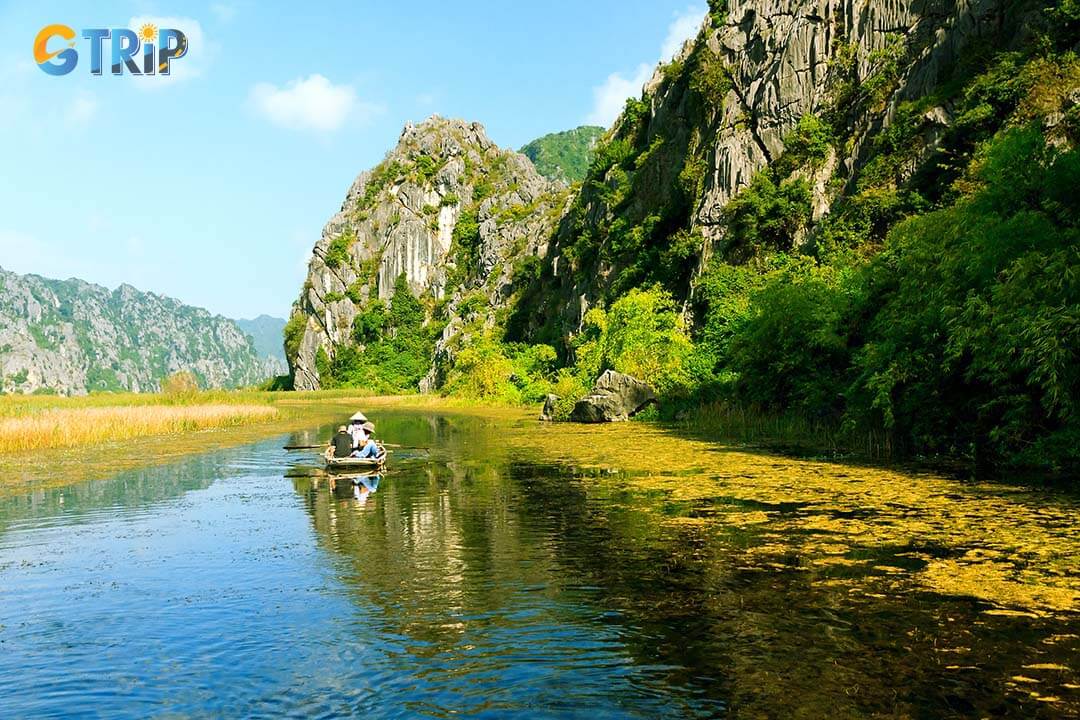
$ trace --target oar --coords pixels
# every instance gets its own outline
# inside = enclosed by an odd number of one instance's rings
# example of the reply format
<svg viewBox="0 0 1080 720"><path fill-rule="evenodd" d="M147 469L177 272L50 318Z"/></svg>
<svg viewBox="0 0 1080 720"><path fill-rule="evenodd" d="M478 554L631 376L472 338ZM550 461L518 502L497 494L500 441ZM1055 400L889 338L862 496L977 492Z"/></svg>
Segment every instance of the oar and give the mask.
<svg viewBox="0 0 1080 720"><path fill-rule="evenodd" d="M283 449L287 451L317 449L323 449L329 446L326 444L322 444L320 445L289 445L283 446ZM387 448L400 448L422 450L431 450L427 447L413 446L406 446L398 444L388 443L382 443L383 446Z"/></svg>

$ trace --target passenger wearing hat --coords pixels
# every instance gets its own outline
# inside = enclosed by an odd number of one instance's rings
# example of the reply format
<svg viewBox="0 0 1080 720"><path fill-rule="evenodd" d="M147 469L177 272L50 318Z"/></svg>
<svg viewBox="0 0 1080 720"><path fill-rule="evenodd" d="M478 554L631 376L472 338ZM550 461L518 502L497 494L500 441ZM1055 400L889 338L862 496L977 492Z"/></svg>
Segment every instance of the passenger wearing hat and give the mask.
<svg viewBox="0 0 1080 720"><path fill-rule="evenodd" d="M379 449L375 441L371 439L371 435L374 433L375 425L369 422L363 422L361 429L365 436L366 440L363 446L358 448L353 454L354 457L365 458L370 458L377 457L379 453Z"/></svg>
<svg viewBox="0 0 1080 720"><path fill-rule="evenodd" d="M353 451L353 438L345 426L340 426L331 441L334 449L334 457L341 458L352 456Z"/></svg>
<svg viewBox="0 0 1080 720"><path fill-rule="evenodd" d="M348 429L353 439L353 448L358 450L364 448L369 440L369 436L368 432L364 430L364 424L369 422L363 412L357 412L351 417Z"/></svg>

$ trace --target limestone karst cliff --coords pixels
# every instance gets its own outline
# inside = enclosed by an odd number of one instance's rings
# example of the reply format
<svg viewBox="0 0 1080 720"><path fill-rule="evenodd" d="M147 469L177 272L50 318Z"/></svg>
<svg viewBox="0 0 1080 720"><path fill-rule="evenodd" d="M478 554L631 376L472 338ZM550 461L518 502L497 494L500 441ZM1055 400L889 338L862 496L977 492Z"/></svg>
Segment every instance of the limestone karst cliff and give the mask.
<svg viewBox="0 0 1080 720"><path fill-rule="evenodd" d="M307 280L286 331L286 349L297 390L320 388L318 359L332 364L340 348L357 344L353 328L362 309L376 300L390 300L397 278L403 276L411 293L425 301L428 312L447 321L446 336L451 337L461 322L460 304L468 294L482 302L469 304L470 312L486 312L505 304L510 292L514 259L543 253L543 245L564 208L567 188L542 177L525 156L499 148L488 138L480 124L433 117L421 124L405 126L397 145L375 169L361 173L349 190L339 212L327 223L312 253Z"/></svg>
<svg viewBox="0 0 1080 720"><path fill-rule="evenodd" d="M1032 44L1037 28L1046 25L1046 3L999 0L793 0L714 0L700 33L669 63L663 64L597 145L584 183L569 190L539 176L525 157L496 148L478 124L438 118L404 128L399 144L378 167L359 176L314 248L307 280L286 332L286 350L297 389L320 388L320 364L329 369L342 348L364 345L356 326L363 308L375 298L387 301L400 274L424 304L434 338L430 370L418 385L425 390L439 388L459 346L479 329L497 328L504 340L551 344L565 361L572 361L572 341L590 308L607 306L632 288L659 285L674 296L691 324L701 321L694 314L695 284L714 256L737 263L761 255L760 240L772 251L804 251L822 242L820 226L842 199L871 191L888 193L890 204L863 234L869 246L881 241L885 229L920 203L920 193L905 195L904 185L918 173L935 173L928 195L941 195L974 150L974 140L948 136L961 104L962 81L989 53ZM904 148L885 148L896 124L902 126ZM755 205L761 188L776 196L765 210ZM479 231L454 233L471 213ZM886 150L892 166L880 168Z"/></svg>
<svg viewBox="0 0 1080 720"><path fill-rule="evenodd" d="M745 256L740 229L732 230L732 201L768 167L776 184L803 179L809 192L810 216L790 233L796 246L812 241L814 228L838 198L855 191L855 181L873 153L875 142L892 124L899 106L911 100L927 98L917 117L904 120L917 126L904 167L890 183L898 186L931 158L951 118L951 99L932 100L935 89L952 78L968 49L974 55L990 46L1005 48L1022 39L1029 18L1039 19L1040 9L1000 0L899 0L890 3L861 0L736 0L716 3L700 34L669 64L659 66L639 99L631 100L611 131L611 137L546 251L545 276L533 288L515 320L512 334L556 343L576 331L589 307L609 302L632 287L659 282L684 301L692 293L692 281L714 254L740 261ZM821 157L808 157L803 147L787 148L803 119L824 119L834 137Z"/></svg>
<svg viewBox="0 0 1080 720"><path fill-rule="evenodd" d="M257 353L250 338L231 320L183 304L171 298L140 291L126 284L112 290L75 279L61 281L0 270L0 374L4 392L82 394L93 391L156 391L162 378L180 370L193 372L203 387L234 387L255 384L273 374Z"/></svg>

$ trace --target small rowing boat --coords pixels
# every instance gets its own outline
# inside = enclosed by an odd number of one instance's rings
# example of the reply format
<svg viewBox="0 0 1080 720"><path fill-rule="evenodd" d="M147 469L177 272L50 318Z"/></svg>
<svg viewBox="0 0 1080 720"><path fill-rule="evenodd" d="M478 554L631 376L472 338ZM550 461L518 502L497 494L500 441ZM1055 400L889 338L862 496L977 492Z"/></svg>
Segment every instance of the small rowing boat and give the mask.
<svg viewBox="0 0 1080 720"><path fill-rule="evenodd" d="M385 462L387 453L383 446L379 444L379 453L376 457L367 458L345 457L335 457L333 447L327 447L323 454L327 470L373 470L381 468Z"/></svg>

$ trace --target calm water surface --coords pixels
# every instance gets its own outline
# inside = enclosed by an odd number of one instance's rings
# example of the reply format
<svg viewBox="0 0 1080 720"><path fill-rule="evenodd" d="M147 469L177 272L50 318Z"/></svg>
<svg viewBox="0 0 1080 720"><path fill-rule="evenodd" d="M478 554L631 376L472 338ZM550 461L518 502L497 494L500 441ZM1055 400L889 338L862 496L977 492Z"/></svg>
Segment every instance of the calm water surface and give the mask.
<svg viewBox="0 0 1080 720"><path fill-rule="evenodd" d="M1080 711L1079 538L1076 500L1051 493L968 486L950 481L743 453L672 438L673 460L653 468L632 450L639 428L543 428L520 418L384 411L376 417L383 438L418 448L397 450L386 476L331 486L310 453L284 452L281 445L329 436L329 427L89 482L0 499L0 717L372 716L377 717L1076 717Z"/></svg>

